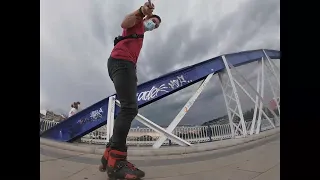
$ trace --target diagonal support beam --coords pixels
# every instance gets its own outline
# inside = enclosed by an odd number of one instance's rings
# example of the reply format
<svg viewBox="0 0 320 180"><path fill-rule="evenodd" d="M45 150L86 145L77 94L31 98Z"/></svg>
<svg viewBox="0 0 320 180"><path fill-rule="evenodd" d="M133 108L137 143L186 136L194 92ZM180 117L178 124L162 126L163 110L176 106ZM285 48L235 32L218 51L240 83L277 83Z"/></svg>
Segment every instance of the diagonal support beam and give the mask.
<svg viewBox="0 0 320 180"><path fill-rule="evenodd" d="M206 86L213 75L211 72L201 84L197 90L194 94L188 101L180 111L167 128L166 131L171 132L173 131L185 115L192 106L196 100L202 92ZM154 143L153 148L157 149L160 148L167 138L167 137L163 135Z"/></svg>
<svg viewBox="0 0 320 180"><path fill-rule="evenodd" d="M273 61L272 62L270 58L266 53L264 49L263 48L264 55L267 59L270 64L272 64L272 66L276 69L279 74L280 72L280 70L278 66L276 66L276 65Z"/></svg>
<svg viewBox="0 0 320 180"><path fill-rule="evenodd" d="M270 65L271 71L272 73L275 77L280 88L280 80L277 73L276 74L275 68L280 74L280 71L276 65L271 61L269 57L266 53L264 49L263 50L264 56L265 56Z"/></svg>
<svg viewBox="0 0 320 180"><path fill-rule="evenodd" d="M256 124L257 115L259 100L258 96L256 94L256 100L255 98L254 104L255 104L253 117L252 124L250 129L250 133L248 134L253 135ZM260 73L261 69L261 65L262 65L261 61L258 61L258 68L257 77L258 75L257 80L257 88L256 88L258 93L260 93L260 87L261 71ZM251 100L253 101L253 97Z"/></svg>
<svg viewBox="0 0 320 180"><path fill-rule="evenodd" d="M139 114L134 118L146 126L152 129L157 132L166 136L174 142L182 146L191 146L191 143L188 142L178 137L170 132L167 131L163 128L153 122L145 117ZM115 100L116 105L121 106L119 101L117 100Z"/></svg>
<svg viewBox="0 0 320 180"><path fill-rule="evenodd" d="M235 81L237 84L245 94L249 97L252 102L255 102L252 96L243 88L239 82ZM272 124L274 128L275 126L271 120L263 110L262 108L261 111L262 115L264 115L264 116L271 124L271 126ZM260 102L259 100L257 104L261 103Z"/></svg>
<svg viewBox="0 0 320 180"><path fill-rule="evenodd" d="M240 119L240 123L242 127L242 136L245 137L247 136L247 132L244 120L242 109L239 97L238 96L237 89L235 85L233 76L230 69L229 63L228 63L226 58L223 54L222 59L225 66L226 72L231 84L232 90L233 91L237 106L238 110L238 116Z"/></svg>
<svg viewBox="0 0 320 180"><path fill-rule="evenodd" d="M112 137L113 131L114 122L115 108L115 101L116 97L115 96L111 96L109 99L108 104L108 111L107 124L107 128L106 135L107 133L106 141L109 142L111 137Z"/></svg>
<svg viewBox="0 0 320 180"><path fill-rule="evenodd" d="M280 121L279 117L274 113L274 111L268 106L268 102L267 104L266 102L256 90L245 78L230 62L229 65L229 66L234 69L237 75L241 77L244 81L250 88L258 97L259 99L263 104L264 105L265 105L272 114L276 120L278 120L279 123Z"/></svg>
<svg viewBox="0 0 320 180"><path fill-rule="evenodd" d="M264 66L265 66L264 62L264 58L262 58L261 63L261 89L260 94L263 99L264 97L264 78L265 80L264 75ZM260 101L259 107L258 122L257 120L256 134L259 134L260 132L261 122L262 112L264 112L263 109L263 103L264 102ZM274 129L275 127L275 126L273 122L271 122L271 121L268 117L267 115L267 118L272 125Z"/></svg>
<svg viewBox="0 0 320 180"><path fill-rule="evenodd" d="M278 96L274 87L273 86L273 85L269 77L267 75L267 79L269 84L271 88L272 93L274 98L273 99L275 102L280 116L280 108L278 100L277 101Z"/></svg>

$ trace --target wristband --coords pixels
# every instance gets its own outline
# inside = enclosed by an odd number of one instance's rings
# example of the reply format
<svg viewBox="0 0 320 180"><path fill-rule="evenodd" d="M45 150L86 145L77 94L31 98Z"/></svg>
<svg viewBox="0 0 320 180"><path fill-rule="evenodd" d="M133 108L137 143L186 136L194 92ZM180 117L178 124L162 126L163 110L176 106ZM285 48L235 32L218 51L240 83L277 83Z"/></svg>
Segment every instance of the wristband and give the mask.
<svg viewBox="0 0 320 180"><path fill-rule="evenodd" d="M139 12L142 17L144 17L145 16L142 11L141 8L143 7L142 5L139 9Z"/></svg>

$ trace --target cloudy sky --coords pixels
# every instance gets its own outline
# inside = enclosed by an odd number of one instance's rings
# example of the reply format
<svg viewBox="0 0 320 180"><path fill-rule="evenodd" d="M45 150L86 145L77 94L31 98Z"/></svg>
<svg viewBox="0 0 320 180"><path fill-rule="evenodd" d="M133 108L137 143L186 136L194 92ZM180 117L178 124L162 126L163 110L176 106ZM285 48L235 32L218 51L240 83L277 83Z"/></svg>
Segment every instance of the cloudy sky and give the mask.
<svg viewBox="0 0 320 180"><path fill-rule="evenodd" d="M126 14L135 10L146 1L140 0L67 0L41 0L40 11L40 109L50 109L64 114L69 111L71 103L75 101L81 101L84 107L88 106L115 92L107 71L106 63L113 46L113 38L121 33L120 24ZM166 0L155 0L155 13L161 16L162 20L161 27L153 32L148 32L145 36L144 45L138 61L138 74L139 84L174 70L203 61L222 54L262 48L280 50L280 0L176 0L172 1ZM181 123L186 124L197 124L226 114L225 106L220 85L216 75L209 86L196 102ZM141 109L142 114L159 124L167 124L171 121L199 84L196 84L177 93ZM252 69L256 69L256 62L247 66L238 68L255 86L255 77ZM242 107L247 110L253 106L245 95L241 93ZM266 96L271 98L270 88L266 88Z"/></svg>

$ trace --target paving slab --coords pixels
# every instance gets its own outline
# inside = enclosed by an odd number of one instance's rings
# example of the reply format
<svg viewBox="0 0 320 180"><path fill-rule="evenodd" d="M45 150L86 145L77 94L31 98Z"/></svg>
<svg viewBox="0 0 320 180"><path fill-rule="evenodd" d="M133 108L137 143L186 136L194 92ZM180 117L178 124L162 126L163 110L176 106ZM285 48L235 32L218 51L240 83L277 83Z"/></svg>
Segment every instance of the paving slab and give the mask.
<svg viewBox="0 0 320 180"><path fill-rule="evenodd" d="M150 179L157 180L250 180L260 174L253 172L243 171L229 168L225 168L215 171L210 171L198 173L189 174L189 175L176 176L172 177L156 178L152 178Z"/></svg>
<svg viewBox="0 0 320 180"><path fill-rule="evenodd" d="M149 162L138 167L146 172L146 176L143 180L227 180L280 180L280 136L259 146L252 147L251 149L242 150L238 152L235 149L232 154L228 154L220 157L216 157L208 155L208 159L200 158L197 161L197 156L192 157L192 161L184 161L185 157L176 158L173 164L160 165L157 161L166 161L166 159L147 159L131 160L134 164L143 161ZM106 180L107 178L106 173L102 173L98 171L99 157L98 155L77 153L57 150L61 153L66 152L65 156L62 155L56 158L40 154L40 162L41 180ZM87 156L92 158L97 164L87 163L81 163L75 160L75 158L80 156Z"/></svg>
<svg viewBox="0 0 320 180"><path fill-rule="evenodd" d="M269 170L265 172L253 179L254 180L280 180L280 163L278 164L274 167L273 167Z"/></svg>
<svg viewBox="0 0 320 180"><path fill-rule="evenodd" d="M260 149L260 151L256 150L257 151L249 151L251 152L250 156L254 156L256 158L250 158L246 161L233 164L232 167L237 169L250 171L257 172L266 172L266 171L280 163L280 156L279 149L280 143L276 144L270 144L268 145L268 149L264 149L258 148L256 149Z"/></svg>

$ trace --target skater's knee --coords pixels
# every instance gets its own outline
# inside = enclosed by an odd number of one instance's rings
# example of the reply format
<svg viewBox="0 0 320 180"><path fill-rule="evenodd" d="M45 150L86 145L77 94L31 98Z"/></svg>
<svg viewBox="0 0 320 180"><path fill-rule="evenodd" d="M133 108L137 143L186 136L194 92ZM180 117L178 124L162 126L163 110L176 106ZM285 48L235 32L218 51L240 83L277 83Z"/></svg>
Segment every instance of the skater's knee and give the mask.
<svg viewBox="0 0 320 180"><path fill-rule="evenodd" d="M130 122L136 117L138 113L138 109L134 108L121 108L121 111L123 114L124 119L128 120L132 120Z"/></svg>
<svg viewBox="0 0 320 180"><path fill-rule="evenodd" d="M121 103L121 111L122 111L129 115L130 113L130 115L135 117L137 115L138 111L138 106L136 102L134 101L130 101L132 102L125 102Z"/></svg>
<svg viewBox="0 0 320 180"><path fill-rule="evenodd" d="M135 108L128 108L124 107L120 109L122 110L121 111L130 119L134 119L135 117L138 113L138 108L137 107Z"/></svg>

